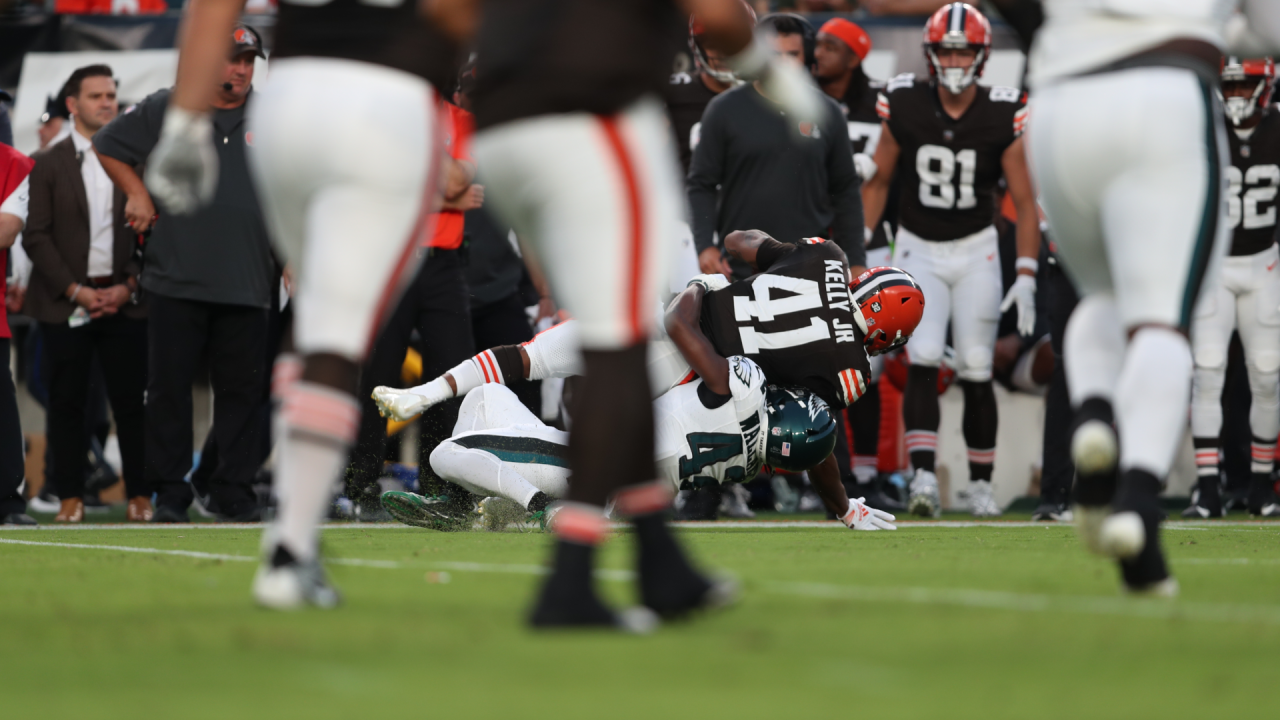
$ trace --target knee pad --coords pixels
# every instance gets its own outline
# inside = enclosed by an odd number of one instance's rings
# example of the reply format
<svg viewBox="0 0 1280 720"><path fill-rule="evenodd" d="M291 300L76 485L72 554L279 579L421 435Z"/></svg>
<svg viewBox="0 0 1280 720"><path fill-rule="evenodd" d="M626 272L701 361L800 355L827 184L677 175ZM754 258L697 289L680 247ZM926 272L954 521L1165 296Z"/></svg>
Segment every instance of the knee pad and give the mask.
<svg viewBox="0 0 1280 720"><path fill-rule="evenodd" d="M1276 394L1280 388L1280 375L1274 370L1267 372L1248 364L1247 367L1250 389L1255 402L1260 401L1273 403L1280 402Z"/></svg>
<svg viewBox="0 0 1280 720"><path fill-rule="evenodd" d="M972 382L979 383L990 381L992 377L993 351L991 347L975 347L968 350L963 357L957 357L958 365L957 375L959 379Z"/></svg>
<svg viewBox="0 0 1280 720"><path fill-rule="evenodd" d="M1251 379L1256 374L1266 376L1274 376L1280 373L1280 352L1268 351L1257 351L1246 355L1246 364L1250 372Z"/></svg>

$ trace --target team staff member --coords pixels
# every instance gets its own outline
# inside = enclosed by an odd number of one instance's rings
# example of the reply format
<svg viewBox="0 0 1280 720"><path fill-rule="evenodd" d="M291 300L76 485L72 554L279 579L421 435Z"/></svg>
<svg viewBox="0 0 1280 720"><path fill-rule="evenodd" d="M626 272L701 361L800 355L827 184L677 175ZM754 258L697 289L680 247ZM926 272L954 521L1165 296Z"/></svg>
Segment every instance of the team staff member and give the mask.
<svg viewBox="0 0 1280 720"><path fill-rule="evenodd" d="M85 475L83 459L89 449L85 421L94 355L98 356L117 428L131 521L150 520L152 488L144 477L144 396L147 368L146 309L135 301L139 268L135 255L136 237L125 226L125 196L113 187L92 144L92 137L117 116L116 84L110 66L94 65L77 69L66 83L66 99L74 127L69 137L39 152L31 176L30 216L23 242L33 265L24 311L40 323L48 378L48 422L50 454L55 461L49 476L61 500L57 521L80 522L84 514Z"/></svg>
<svg viewBox="0 0 1280 720"><path fill-rule="evenodd" d="M695 244L703 273L726 272L730 267L739 279L749 274L747 266L736 260L727 265L713 239L738 229L756 229L791 242L806 237L828 237L844 250L855 278L865 268L865 257L860 182L855 171L845 121L835 103L815 92L822 102L821 121L814 124L779 111L778 98L770 98L758 82L731 89L712 100L703 116L700 142L695 150L687 181ZM775 47L783 57L801 67L812 65L813 29L802 17L784 14L765 17L759 24L776 32Z"/></svg>
<svg viewBox="0 0 1280 720"><path fill-rule="evenodd" d="M381 331L361 376L362 417L356 445L352 451L347 491L356 508L358 518L376 521L386 518L379 501L380 489L376 481L381 473L385 449L386 424L379 414L371 396L374 387L397 382L413 329L417 329L422 339L423 374L432 378L475 354L465 264L459 250L463 239L465 212L483 206L484 188L471 182L476 172L469 148L474 122L470 113L451 103L444 103L440 110L440 124L449 164L441 211L434 216L434 232L418 251L424 262ZM422 414L419 444L423 471L429 470L428 456L437 445L452 434L461 400L439 404Z"/></svg>
<svg viewBox="0 0 1280 720"><path fill-rule="evenodd" d="M250 99L255 57L265 57L259 36L247 26L237 25L228 44L229 53L213 105L214 146L221 164L214 202L192 215L178 215L156 207L136 170L156 147L166 116L171 90L154 93L100 132L94 140L105 170L128 197L125 214L135 232L150 230L141 284L146 291L150 310L149 381L147 389L146 480L158 492L155 522L186 522L193 495L190 484L184 481L192 461L192 381L201 358L207 356L214 396L214 427L220 462L210 481L210 495L222 517L245 521L258 519L258 507L251 483L260 459L259 443L265 441L256 420L266 379L265 350L271 294L277 290L274 262L258 201L247 171L245 113Z"/></svg>
<svg viewBox="0 0 1280 720"><path fill-rule="evenodd" d="M16 401L16 392L11 374L7 370L0 374L0 525L33 525L37 522L26 514L26 503L19 490L24 478L24 464L23 441ZM34 161L8 146L0 147L0 250L10 247L22 231L27 218L29 195L29 177ZM0 354L9 355L10 331L4 307L0 307ZM5 276L6 254L0 251L0 278Z"/></svg>

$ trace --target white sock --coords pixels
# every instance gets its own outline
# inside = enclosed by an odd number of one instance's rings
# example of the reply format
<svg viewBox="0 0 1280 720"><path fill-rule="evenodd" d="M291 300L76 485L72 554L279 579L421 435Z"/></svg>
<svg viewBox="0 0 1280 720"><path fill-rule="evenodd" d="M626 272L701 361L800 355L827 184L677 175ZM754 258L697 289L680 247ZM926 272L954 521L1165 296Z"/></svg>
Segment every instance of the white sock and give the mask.
<svg viewBox="0 0 1280 720"><path fill-rule="evenodd" d="M278 442L277 475L276 479L279 504L278 530L280 542L299 560L306 561L316 558L319 527L330 505L335 484L346 462L349 449L356 435L360 417L360 406L352 396L329 387L298 379L287 392L282 410L284 431Z"/></svg>
<svg viewBox="0 0 1280 720"><path fill-rule="evenodd" d="M1118 319L1119 315L1113 295L1097 294L1082 299L1071 316L1064 335L1064 367L1073 406L1079 406L1085 399L1096 398L1112 401L1116 392L1116 386L1125 358L1125 334Z"/></svg>
<svg viewBox="0 0 1280 720"><path fill-rule="evenodd" d="M530 358L530 369L529 380L538 380L550 378L563 378L583 374L583 367L576 321L570 320L552 327L536 336L522 346Z"/></svg>
<svg viewBox="0 0 1280 720"><path fill-rule="evenodd" d="M1138 330L1130 343L1115 394L1115 412L1121 443L1120 470L1141 469L1163 479L1167 476L1185 429L1190 401L1190 382L1193 366L1189 343L1181 334L1169 328L1147 327Z"/></svg>

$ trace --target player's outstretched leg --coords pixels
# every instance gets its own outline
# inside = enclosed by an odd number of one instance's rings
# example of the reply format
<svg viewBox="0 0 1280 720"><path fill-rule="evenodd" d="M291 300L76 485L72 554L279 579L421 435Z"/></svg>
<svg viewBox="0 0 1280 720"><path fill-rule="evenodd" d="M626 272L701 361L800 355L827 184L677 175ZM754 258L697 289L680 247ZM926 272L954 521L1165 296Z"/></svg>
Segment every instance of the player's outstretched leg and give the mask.
<svg viewBox="0 0 1280 720"><path fill-rule="evenodd" d="M941 500L936 477L934 473L937 442L937 432L940 421L937 386L938 380L938 367L911 364L903 397L903 411L906 446L914 472L910 487L909 512L924 517L937 517L941 512Z"/></svg>
<svg viewBox="0 0 1280 720"><path fill-rule="evenodd" d="M284 387L280 437L277 443L277 490L280 512L274 528L264 536L264 560L253 582L253 595L259 604L276 609L289 609L309 605L328 608L338 604L338 595L328 583L319 561L318 530L330 503L334 485L344 465L359 424L360 408L354 397L358 368L351 361L332 355L310 355L304 361L301 377Z"/></svg>
<svg viewBox="0 0 1280 720"><path fill-rule="evenodd" d="M1120 561L1125 585L1129 591L1166 595L1177 594L1177 584L1170 578L1159 543L1159 523L1162 516L1157 499L1174 458L1190 403L1190 378L1193 365L1189 343L1181 333L1169 327L1150 326L1139 328L1132 337L1117 384L1115 406L1117 427L1124 442L1120 457L1121 481L1115 500L1115 512L1102 523L1099 533L1100 548Z"/></svg>

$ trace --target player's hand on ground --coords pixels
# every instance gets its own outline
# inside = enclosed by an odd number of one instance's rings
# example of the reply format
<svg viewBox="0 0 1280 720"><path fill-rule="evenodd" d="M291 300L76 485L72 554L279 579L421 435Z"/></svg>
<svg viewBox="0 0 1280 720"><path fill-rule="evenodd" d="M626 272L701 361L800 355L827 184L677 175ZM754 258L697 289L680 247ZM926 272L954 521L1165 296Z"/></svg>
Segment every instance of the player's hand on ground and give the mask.
<svg viewBox="0 0 1280 720"><path fill-rule="evenodd" d="M213 129L211 119L207 113L193 113L172 105L166 113L160 139L150 156L146 173L146 183L152 194L169 211L179 214L190 214L212 201L216 190L218 174L218 158L212 141Z"/></svg>
<svg viewBox="0 0 1280 720"><path fill-rule="evenodd" d="M1014 283L1010 288L1000 306L1000 312L1003 313L1016 304L1017 308L1017 328L1019 333L1024 336L1030 336L1034 331L1036 320L1036 307L1035 303L1036 281L1034 277L1027 274L1019 273Z"/></svg>
<svg viewBox="0 0 1280 720"><path fill-rule="evenodd" d="M406 421L423 412L432 405L427 398L405 389L393 388L385 386L376 386L372 393L372 397L381 416L399 421Z"/></svg>
<svg viewBox="0 0 1280 720"><path fill-rule="evenodd" d="M707 292L712 292L729 286L729 281L723 274L717 273L712 274L703 274L695 276L690 280L687 286L691 286L696 284L702 285Z"/></svg>
<svg viewBox="0 0 1280 720"><path fill-rule="evenodd" d="M728 278L732 277L732 271L727 259L722 254L720 248L716 247L709 247L700 252L698 256L698 260L700 269L704 274L720 274Z"/></svg>
<svg viewBox="0 0 1280 720"><path fill-rule="evenodd" d="M895 530L898 528L893 523L895 516L887 512L865 506L862 498L849 498L849 511L839 519L850 529L874 531L879 530Z"/></svg>

